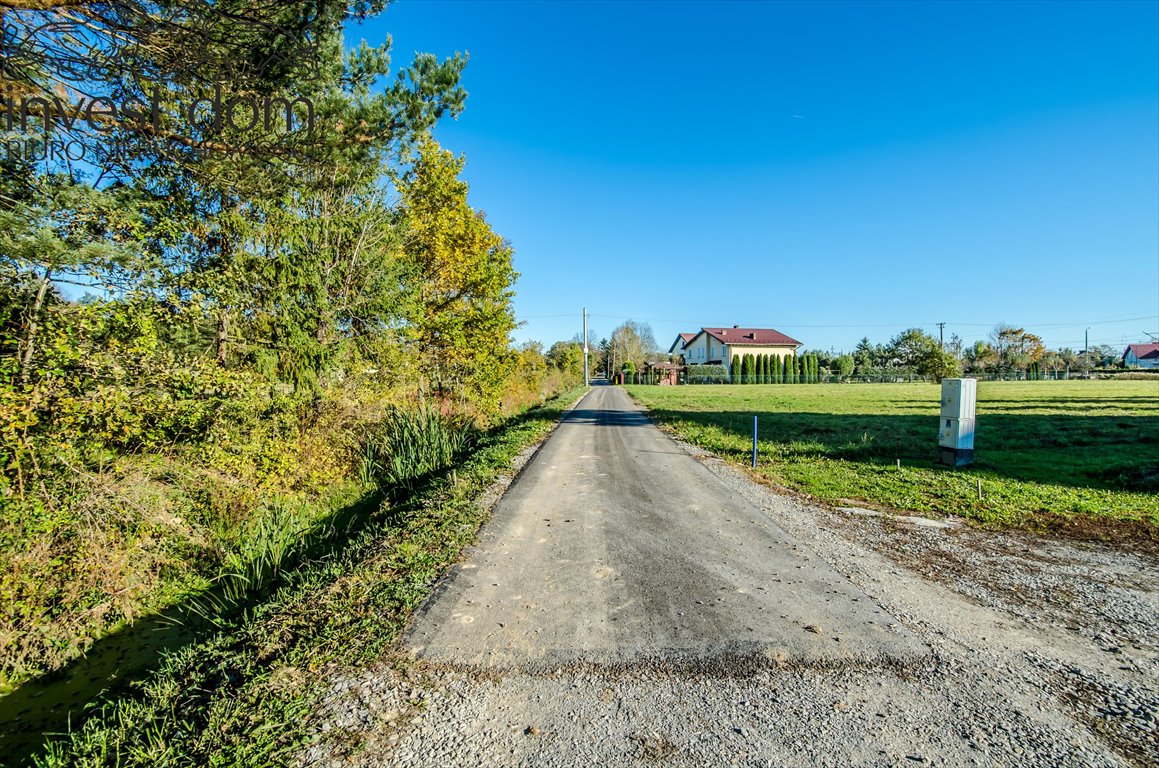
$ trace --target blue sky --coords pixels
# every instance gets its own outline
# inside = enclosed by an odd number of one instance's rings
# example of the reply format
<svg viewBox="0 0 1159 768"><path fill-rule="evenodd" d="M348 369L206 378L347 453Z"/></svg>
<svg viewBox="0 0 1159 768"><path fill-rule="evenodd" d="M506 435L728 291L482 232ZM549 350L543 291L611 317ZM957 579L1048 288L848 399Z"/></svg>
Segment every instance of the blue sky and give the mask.
<svg viewBox="0 0 1159 768"><path fill-rule="evenodd" d="M472 202L516 249L518 340L571 338L585 304L601 336L627 317L649 322L664 347L681 330L736 324L778 328L815 348L851 349L863 334L878 342L911 325L936 333L938 321L970 343L1002 320L1041 333L1048 345L1080 348L1088 325L1092 344L1145 340L1142 331L1159 332L1159 3L928 3L459 2L404 0L350 33L376 44L392 34L397 63L407 63L414 52L469 52L466 111L435 131L442 145L466 156Z"/></svg>

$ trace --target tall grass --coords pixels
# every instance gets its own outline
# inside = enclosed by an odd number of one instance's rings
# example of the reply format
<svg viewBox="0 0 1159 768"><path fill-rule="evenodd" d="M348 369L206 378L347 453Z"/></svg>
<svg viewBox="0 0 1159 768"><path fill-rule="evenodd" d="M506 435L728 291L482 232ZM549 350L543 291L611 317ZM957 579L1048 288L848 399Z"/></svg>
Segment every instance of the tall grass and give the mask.
<svg viewBox="0 0 1159 768"><path fill-rule="evenodd" d="M245 604L251 597L277 583L284 568L300 559L312 538L325 534L325 509L303 500L292 501L278 496L265 503L260 511L235 537L235 542L225 551L219 576L212 582L212 588L189 599L186 604L189 612L212 626L223 627L240 606Z"/></svg>
<svg viewBox="0 0 1159 768"><path fill-rule="evenodd" d="M412 490L422 481L434 473L449 467L457 457L470 448L477 434L467 419L443 415L433 408L423 406L413 410L392 409L383 420L368 432L363 442L362 477L383 490Z"/></svg>
<svg viewBox="0 0 1159 768"><path fill-rule="evenodd" d="M221 627L234 620L237 611L255 596L278 583L283 569L298 562L306 555L311 541L329 535L323 513L308 502L275 497L240 531L232 535L235 543L227 550L213 588L190 599L189 610L209 625ZM364 487L388 493L410 494L434 474L449 467L472 446L477 433L465 418L446 416L428 406L410 410L395 408L367 431L363 444L360 478Z"/></svg>

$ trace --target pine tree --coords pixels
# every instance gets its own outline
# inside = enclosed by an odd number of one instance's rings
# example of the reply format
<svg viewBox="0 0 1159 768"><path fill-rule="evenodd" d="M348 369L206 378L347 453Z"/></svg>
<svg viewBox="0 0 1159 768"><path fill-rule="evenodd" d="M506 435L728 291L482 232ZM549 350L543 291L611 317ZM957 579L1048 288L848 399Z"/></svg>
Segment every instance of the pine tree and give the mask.
<svg viewBox="0 0 1159 768"><path fill-rule="evenodd" d="M746 354L743 359L742 372L743 381L745 384L749 384L753 383L755 372L754 359L751 354Z"/></svg>
<svg viewBox="0 0 1159 768"><path fill-rule="evenodd" d="M730 383L735 384L739 384L741 380L741 356L734 354L732 357L730 367Z"/></svg>
<svg viewBox="0 0 1159 768"><path fill-rule="evenodd" d="M763 354L758 356L758 383L763 384L768 384L768 356Z"/></svg>

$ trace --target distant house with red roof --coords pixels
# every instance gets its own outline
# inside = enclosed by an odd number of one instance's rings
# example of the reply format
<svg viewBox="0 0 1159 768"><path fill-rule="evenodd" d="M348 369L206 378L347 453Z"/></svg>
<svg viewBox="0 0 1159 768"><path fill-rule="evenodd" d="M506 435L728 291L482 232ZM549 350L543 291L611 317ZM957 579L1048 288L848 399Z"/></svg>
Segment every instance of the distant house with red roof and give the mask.
<svg viewBox="0 0 1159 768"><path fill-rule="evenodd" d="M681 333L669 349L669 355L682 355L687 365L722 365L728 368L735 355L771 355L779 358L796 354L796 350L801 346L800 342L774 329L760 328L745 328L734 326L730 328L718 327L702 327L698 333Z"/></svg>
<svg viewBox="0 0 1159 768"><path fill-rule="evenodd" d="M692 340L697 334L695 333L680 333L667 352L671 355L682 355L686 344Z"/></svg>
<svg viewBox="0 0 1159 768"><path fill-rule="evenodd" d="M1148 343L1144 344L1132 344L1127 346L1122 359L1125 367L1149 368L1159 368L1159 343Z"/></svg>

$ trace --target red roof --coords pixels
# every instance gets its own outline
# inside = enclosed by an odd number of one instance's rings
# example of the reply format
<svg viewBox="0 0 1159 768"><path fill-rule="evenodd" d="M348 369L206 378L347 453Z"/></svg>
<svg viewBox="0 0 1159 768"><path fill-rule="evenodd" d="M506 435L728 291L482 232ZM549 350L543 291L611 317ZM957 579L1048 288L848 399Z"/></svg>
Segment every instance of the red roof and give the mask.
<svg viewBox="0 0 1159 768"><path fill-rule="evenodd" d="M669 353L671 353L684 349L689 342L699 334L694 333L680 333L677 338L669 348Z"/></svg>
<svg viewBox="0 0 1159 768"><path fill-rule="evenodd" d="M774 329L748 328L740 328L736 327L728 328L712 328L704 327L701 332L706 333L721 342L730 345L789 345L800 346L801 342L789 337Z"/></svg>
<svg viewBox="0 0 1159 768"><path fill-rule="evenodd" d="M1124 354L1125 359L1127 351L1133 352L1137 359L1159 359L1159 343L1147 343L1145 344L1130 344Z"/></svg>

